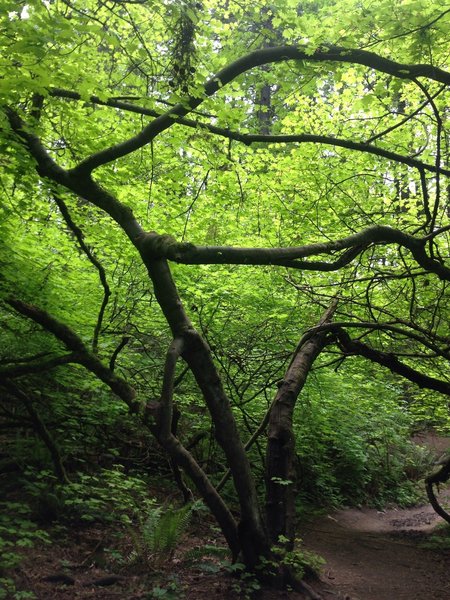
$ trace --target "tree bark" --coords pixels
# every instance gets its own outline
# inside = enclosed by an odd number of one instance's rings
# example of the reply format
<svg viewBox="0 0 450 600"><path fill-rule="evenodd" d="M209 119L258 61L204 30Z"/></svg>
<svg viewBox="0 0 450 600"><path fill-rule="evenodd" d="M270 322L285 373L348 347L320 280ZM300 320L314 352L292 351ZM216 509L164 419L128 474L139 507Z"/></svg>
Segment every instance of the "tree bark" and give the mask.
<svg viewBox="0 0 450 600"><path fill-rule="evenodd" d="M241 511L241 516L238 531L243 561L250 570L259 562L259 557L270 554L266 531L260 508L251 466L238 430L228 397L225 392L220 376L214 363L207 343L195 329L186 314L166 260L162 259L149 258L149 250L146 238L141 239L140 252L154 286L155 294L175 338L182 341L181 356L189 366L200 389L213 421L216 439L224 452L231 471ZM153 256L159 252L164 253L166 244L173 244L172 238L160 236L159 246L151 248ZM189 463L195 462L191 455ZM170 436L167 436L166 445Z"/></svg>
<svg viewBox="0 0 450 600"><path fill-rule="evenodd" d="M301 340L276 395L270 415L268 430L268 438L266 458L266 486L267 491L266 502L266 512L268 532L271 544L278 544L281 536L288 540L285 545L288 550L292 550L295 536L295 435L293 431L293 413L298 396L305 383L311 368L316 358L327 343L327 333L319 332L310 337L305 335L306 341ZM335 312L337 302L333 301L320 320L320 325L329 321Z"/></svg>
<svg viewBox="0 0 450 600"><path fill-rule="evenodd" d="M427 495L431 505L437 514L443 518L446 522L450 523L450 515L440 504L434 492L433 485L439 486L439 484L448 482L450 475L450 459L447 459L442 463L439 471L429 476L425 480L425 484Z"/></svg>
<svg viewBox="0 0 450 600"><path fill-rule="evenodd" d="M399 375L423 388L430 389L441 393L450 396L450 382L435 378L420 372L399 360L395 354L377 350L358 340L353 340L344 329L339 328L336 333L339 346L345 355L358 355L368 359L371 361L388 368L391 372Z"/></svg>

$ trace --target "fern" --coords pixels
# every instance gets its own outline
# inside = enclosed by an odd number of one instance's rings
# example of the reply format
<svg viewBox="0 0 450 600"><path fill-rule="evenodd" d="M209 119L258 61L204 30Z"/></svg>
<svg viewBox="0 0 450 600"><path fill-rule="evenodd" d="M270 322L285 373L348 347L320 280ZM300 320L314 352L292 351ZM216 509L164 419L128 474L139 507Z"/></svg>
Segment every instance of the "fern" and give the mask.
<svg viewBox="0 0 450 600"><path fill-rule="evenodd" d="M148 563L151 561L154 565L159 566L164 562L171 557L181 537L189 523L194 505L190 504L178 509L176 509L170 506L165 508L161 506L151 509L144 520L140 524L139 531L130 531L130 535L132 539L134 548L134 557Z"/></svg>

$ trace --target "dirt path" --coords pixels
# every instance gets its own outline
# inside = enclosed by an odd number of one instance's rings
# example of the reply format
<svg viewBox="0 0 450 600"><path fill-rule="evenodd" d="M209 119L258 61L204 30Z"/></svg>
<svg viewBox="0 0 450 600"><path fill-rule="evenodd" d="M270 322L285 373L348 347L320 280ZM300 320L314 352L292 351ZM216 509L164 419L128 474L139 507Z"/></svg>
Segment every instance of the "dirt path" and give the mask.
<svg viewBox="0 0 450 600"><path fill-rule="evenodd" d="M448 569L450 552L426 550L421 545L427 538L439 520L427 506L418 508L398 511L391 510L381 513L371 509L360 510L352 509L337 512L309 526L303 537L305 546L322 555L327 560L322 579L336 588L342 598L354 600L450 600L450 582Z"/></svg>
<svg viewBox="0 0 450 600"><path fill-rule="evenodd" d="M303 536L305 546L323 556L327 561L321 578L334 588L334 593L325 593L326 599L367 600L450 600L450 579L449 574L450 550L430 550L423 547L443 522L429 505L406 509L393 509L382 511L374 509L351 509L339 510L306 526ZM450 439L429 435L416 440L439 454L450 446ZM450 500L450 492L446 493Z"/></svg>

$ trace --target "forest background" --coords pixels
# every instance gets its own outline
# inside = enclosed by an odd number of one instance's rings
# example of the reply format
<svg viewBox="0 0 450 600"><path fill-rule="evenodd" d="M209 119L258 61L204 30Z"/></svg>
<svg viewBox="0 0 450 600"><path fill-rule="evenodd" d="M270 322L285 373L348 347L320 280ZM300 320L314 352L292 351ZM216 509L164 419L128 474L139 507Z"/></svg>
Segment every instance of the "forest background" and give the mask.
<svg viewBox="0 0 450 600"><path fill-rule="evenodd" d="M293 551L298 516L312 507L394 502L406 504L416 499L415 481L427 466L427 455L409 442L411 433L431 426L447 433L450 341L448 307L450 209L448 108L450 8L428 0L266 2L202 1L56 1L17 3L1 1L0 118L1 143L0 268L0 390L1 477L4 482L3 570L14 564L17 540L25 544L44 534L32 524L39 520L114 521L118 528L141 525L155 508L154 491L171 477L185 502L202 499L224 535L232 556L254 571L263 559L271 563L276 581L293 584L292 568L273 558ZM16 527L10 524L13 513L21 514Z"/></svg>

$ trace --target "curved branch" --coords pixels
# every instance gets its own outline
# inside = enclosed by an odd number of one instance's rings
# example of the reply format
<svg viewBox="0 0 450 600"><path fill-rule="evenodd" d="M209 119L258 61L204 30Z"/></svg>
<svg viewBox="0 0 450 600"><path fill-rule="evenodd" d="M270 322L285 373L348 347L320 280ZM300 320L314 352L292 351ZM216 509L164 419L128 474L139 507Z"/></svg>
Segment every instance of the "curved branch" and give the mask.
<svg viewBox="0 0 450 600"><path fill-rule="evenodd" d="M132 412L136 412L138 408L135 398L135 390L123 379L117 376L100 361L97 356L88 350L79 336L71 329L66 325L62 323L45 311L33 305L25 303L17 299L9 298L5 301L19 313L39 324L47 331L51 333L58 339L77 357L77 363L83 366L94 374L102 381L118 396L127 404Z"/></svg>
<svg viewBox="0 0 450 600"><path fill-rule="evenodd" d="M69 354L52 358L48 360L37 363L27 364L23 364L0 368L0 376L3 376L13 378L35 373L41 374L44 371L63 365L71 363L78 363L80 358L81 354L77 352L72 352Z"/></svg>
<svg viewBox="0 0 450 600"><path fill-rule="evenodd" d="M122 228L134 245L137 237L143 234L143 230L133 215L133 211L96 182L88 175L81 177L78 173L74 174L58 165L49 153L38 136L31 132L20 116L11 107L5 107L5 113L12 129L18 136L36 163L36 171L41 177L49 179L53 182L61 185L90 202L108 214Z"/></svg>
<svg viewBox="0 0 450 600"><path fill-rule="evenodd" d="M440 279L450 280L450 268L426 254L424 240L388 226L376 225L339 240L310 244L303 246L288 248L254 248L219 246L197 246L191 243L178 243L172 236L158 234L154 232L148 233L140 238L140 249L142 256L153 259L163 258L182 264L230 264L253 265L274 265L297 269L323 271L331 271L339 269L348 264L359 254L372 244L394 243L409 249L418 264L429 272L435 273ZM314 261L304 261L306 257L323 254L331 254L345 250L337 260L332 262Z"/></svg>
<svg viewBox="0 0 450 600"><path fill-rule="evenodd" d="M328 332L338 331L344 328L362 328L374 331L388 331L415 340L433 352L437 356L450 360L450 352L440 348L420 335L411 331L409 331L398 326L387 323L366 322L360 321L362 322L341 322L327 323L310 328L305 334L302 339L303 342L315 335L319 331L330 331Z"/></svg>
<svg viewBox="0 0 450 600"><path fill-rule="evenodd" d="M53 197L67 225L77 240L80 247L91 263L97 270L101 284L103 288L103 298L97 318L97 322L94 331L92 342L92 350L94 354L98 354L98 340L103 321L104 314L111 294L111 291L107 281L105 269L84 240L84 233L75 223L72 218L66 204L63 200L57 193L53 193Z"/></svg>
<svg viewBox="0 0 450 600"><path fill-rule="evenodd" d="M109 369L113 372L115 368L115 364L118 356L122 349L129 343L130 339L131 338L127 336L123 336L122 339L111 355L109 363Z"/></svg>
<svg viewBox="0 0 450 600"><path fill-rule="evenodd" d="M221 88L252 68L266 64L283 62L291 60L314 62L344 62L354 64L359 64L402 79L414 79L420 77L425 77L449 85L450 81L450 73L428 64L409 65L396 62L382 57L368 51L331 46L323 46L312 52L306 47L279 46L281 47L265 48L250 53L225 67L205 83L202 95L197 97L188 97L145 127L139 133L125 141L100 151L83 160L73 171L79 174L89 174L95 169L103 165L116 160L137 150L152 141L158 135L176 123L179 118L183 118L194 110L208 97L213 95Z"/></svg>
<svg viewBox="0 0 450 600"><path fill-rule="evenodd" d="M442 465L439 471L429 476L425 480L425 487L429 501L436 513L449 523L450 523L450 515L442 508L437 499L434 492L433 485L438 485L441 483L446 483L450 477L450 459L447 459Z"/></svg>
<svg viewBox="0 0 450 600"><path fill-rule="evenodd" d="M276 393L274 404L270 412L267 436L266 467L266 511L270 540L272 544L278 544L281 536L288 537L287 548L292 549L294 541L295 501L294 483L296 478L294 463L295 451L295 435L293 429L293 416L298 396L303 388L313 365L316 359L327 344L327 333L319 330L308 340L299 342ZM319 321L319 326L331 320L336 310L338 303L337 299L333 299ZM289 481L289 485L279 485L280 480Z"/></svg>
<svg viewBox="0 0 450 600"><path fill-rule="evenodd" d="M436 152L435 163L438 168L441 161L441 140L443 128L443 122L433 97L426 88L419 80L414 83L419 87L426 97L431 107L436 120ZM439 175L440 174L438 170L435 185L435 197L433 209L429 226L430 233L434 230L439 208L440 202L441 188ZM433 252L432 244L430 244L430 252Z"/></svg>
<svg viewBox="0 0 450 600"><path fill-rule="evenodd" d="M245 134L239 136L239 141L249 144L260 142L271 143L317 143L335 146L357 151L364 152L385 158L411 167L436 173L441 173L450 177L450 170L436 165L428 164L411 157L406 156L372 145L367 142L357 142L328 136L311 134L273 135L257 135Z"/></svg>
<svg viewBox="0 0 450 600"><path fill-rule="evenodd" d="M233 516L218 492L212 485L209 479L192 455L181 443L172 431L173 397L176 364L185 347L185 340L181 337L177 337L173 341L167 353L166 358L161 396L159 402L149 402L145 410L144 418L155 437L172 458L173 466L183 468L188 474L202 495L204 500L217 519L235 559L240 549L237 524Z"/></svg>
<svg viewBox="0 0 450 600"><path fill-rule="evenodd" d="M371 143L372 139L362 142L357 142L323 135L307 134L279 134L275 135L245 134L200 121L180 117L176 119L176 124L196 129L203 129L212 134L248 145L259 143L283 144L290 143L315 143L329 145L372 154L424 171L440 173L450 177L450 169L431 164L425 163L412 157L405 156L389 150L375 146ZM164 113L151 109L135 105L131 103L110 99L103 101L96 96L92 96L88 99L94 104L113 107L126 111L157 118L162 117ZM54 97L70 98L77 100L82 100L81 94L73 91L56 88L50 90L50 95ZM400 126L396 123L395 127Z"/></svg>
<svg viewBox="0 0 450 600"><path fill-rule="evenodd" d="M438 236L439 235L448 231L450 231L450 225L447 225L436 229L432 232L423 238L426 242L426 240L431 240Z"/></svg>
<svg viewBox="0 0 450 600"><path fill-rule="evenodd" d="M450 382L437 379L424 374L399 361L397 357L393 354L375 350L366 344L359 341L352 340L346 331L342 329L337 332L337 336L340 347L346 354L362 356L374 362L386 367L392 372L402 376L421 387L433 390L441 393L450 396Z"/></svg>

